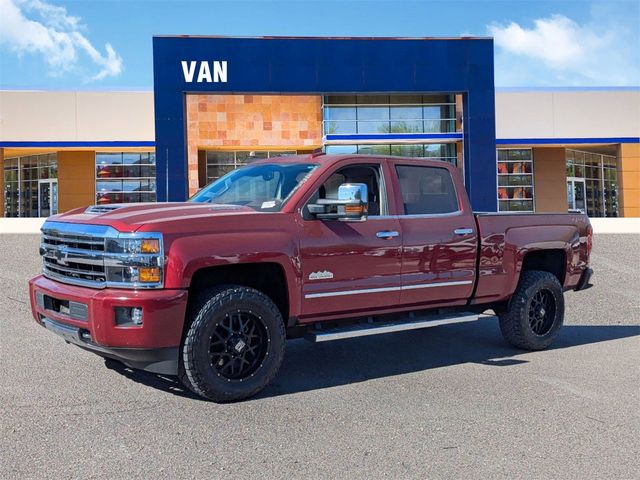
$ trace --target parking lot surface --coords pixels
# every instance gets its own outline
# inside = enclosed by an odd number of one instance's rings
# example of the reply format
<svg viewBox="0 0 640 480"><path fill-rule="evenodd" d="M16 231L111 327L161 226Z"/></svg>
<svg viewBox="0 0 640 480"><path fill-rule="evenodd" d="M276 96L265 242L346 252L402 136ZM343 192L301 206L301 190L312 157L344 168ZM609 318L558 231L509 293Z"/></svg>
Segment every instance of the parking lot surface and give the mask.
<svg viewBox="0 0 640 480"><path fill-rule="evenodd" d="M383 478L640 478L640 235L596 235L592 262L595 286L585 292L567 292L566 324L554 347L546 351L532 353L510 348L502 338L494 317L477 322L313 345L303 340L289 341L283 367L273 383L252 400L220 406L188 395L176 380L134 371L65 343L32 321L27 296L27 279L40 272L37 235L0 235L0 478Z"/></svg>

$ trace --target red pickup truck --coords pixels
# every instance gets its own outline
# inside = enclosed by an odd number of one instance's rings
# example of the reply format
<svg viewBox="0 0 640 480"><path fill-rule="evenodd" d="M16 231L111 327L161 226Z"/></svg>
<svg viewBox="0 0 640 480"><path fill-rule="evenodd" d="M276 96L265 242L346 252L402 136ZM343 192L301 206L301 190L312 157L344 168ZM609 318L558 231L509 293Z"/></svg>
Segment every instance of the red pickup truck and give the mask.
<svg viewBox="0 0 640 480"><path fill-rule="evenodd" d="M305 336L315 342L475 320L487 309L498 315L502 335L515 347L533 350L546 348L556 337L564 319L564 291L586 289L593 271L588 267L593 233L587 216L580 214L516 214L472 213L459 170L444 162L370 156L314 154L255 161L214 181L187 202L91 206L48 218L42 229L43 274L30 280L30 301L36 321L68 342L130 366L158 373L178 375L186 386L199 395L220 402L242 399L258 393L275 376L283 359L286 338Z"/></svg>

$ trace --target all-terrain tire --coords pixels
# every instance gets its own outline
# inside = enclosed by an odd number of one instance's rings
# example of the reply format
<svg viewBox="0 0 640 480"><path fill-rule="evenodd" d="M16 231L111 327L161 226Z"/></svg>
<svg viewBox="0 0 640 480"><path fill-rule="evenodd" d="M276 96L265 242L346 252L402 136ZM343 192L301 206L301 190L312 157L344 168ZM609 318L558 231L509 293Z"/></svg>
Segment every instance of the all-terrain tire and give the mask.
<svg viewBox="0 0 640 480"><path fill-rule="evenodd" d="M543 271L530 270L522 272L519 283L505 311L499 313L499 324L503 337L511 344L516 347L527 350L541 350L547 348L557 337L564 321L564 298L561 284L553 274Z"/></svg>
<svg viewBox="0 0 640 480"><path fill-rule="evenodd" d="M196 394L219 403L241 400L252 396L261 390L273 379L280 367L284 356L285 340L285 327L280 311L269 297L255 289L233 285L223 285L198 293L188 313L186 330L180 353L179 378L186 387ZM258 341L251 337L262 337L256 351L262 353L257 357L252 357L249 351L253 346L252 341ZM248 325L253 326L252 335L241 328L243 316ZM242 348L247 348L246 359L241 363L238 357ZM227 364L234 355L236 359L230 369ZM238 371L234 372L234 368L240 370L247 368L246 375ZM251 361L255 364L251 368L244 366Z"/></svg>

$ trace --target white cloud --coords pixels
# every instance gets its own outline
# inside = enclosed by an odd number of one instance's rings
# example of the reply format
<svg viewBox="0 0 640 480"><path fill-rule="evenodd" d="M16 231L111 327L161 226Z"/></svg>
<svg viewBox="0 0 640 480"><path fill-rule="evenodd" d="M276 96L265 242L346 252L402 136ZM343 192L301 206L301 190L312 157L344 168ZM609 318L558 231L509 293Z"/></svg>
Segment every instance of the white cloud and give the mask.
<svg viewBox="0 0 640 480"><path fill-rule="evenodd" d="M496 52L496 85L599 85L604 86L640 84L640 62L636 49L632 47L637 40L638 30L625 28L624 22L600 17L597 22L591 21L581 24L563 15L557 14L534 20L531 29L512 21L506 24L494 23L487 27L487 33L494 37ZM632 18L626 21L633 22L637 20Z"/></svg>
<svg viewBox="0 0 640 480"><path fill-rule="evenodd" d="M82 33L83 28L80 18L69 15L64 7L52 5L42 0L0 0L0 46L4 46L20 56L27 54L40 55L47 64L52 75L58 75L65 72L78 71L86 71L80 64L85 56L93 63L92 73L87 74L87 80L99 80L109 76L117 76L122 72L123 62L121 58L109 43L105 44L105 54L101 53Z"/></svg>

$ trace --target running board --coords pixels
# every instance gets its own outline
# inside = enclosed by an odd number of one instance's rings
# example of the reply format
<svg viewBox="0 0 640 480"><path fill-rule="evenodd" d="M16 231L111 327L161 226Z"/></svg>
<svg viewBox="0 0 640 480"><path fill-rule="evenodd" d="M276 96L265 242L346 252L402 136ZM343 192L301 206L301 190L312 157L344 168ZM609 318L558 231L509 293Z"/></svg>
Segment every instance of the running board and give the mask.
<svg viewBox="0 0 640 480"><path fill-rule="evenodd" d="M306 334L305 338L310 341L316 343L358 337L433 327L437 326L470 322L478 320L481 315L470 312L460 312L456 314L437 314L419 317L404 318L400 320L391 321L376 323L364 323L354 324L342 327L335 327L324 329L315 329L311 330Z"/></svg>

